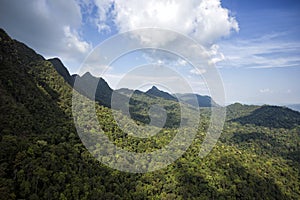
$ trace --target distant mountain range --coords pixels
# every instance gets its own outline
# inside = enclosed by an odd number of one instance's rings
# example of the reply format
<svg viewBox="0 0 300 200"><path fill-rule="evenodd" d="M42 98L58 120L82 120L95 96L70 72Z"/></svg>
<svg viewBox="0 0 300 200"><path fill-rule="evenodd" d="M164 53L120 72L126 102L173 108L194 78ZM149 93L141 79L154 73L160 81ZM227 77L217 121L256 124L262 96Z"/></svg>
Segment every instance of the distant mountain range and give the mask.
<svg viewBox="0 0 300 200"><path fill-rule="evenodd" d="M17 41L13 40L2 30L1 34L2 46L3 51L0 60L3 66L11 66L2 69L2 74L5 74L2 79L2 84L4 88L2 94L10 90L9 87L15 83L11 80L15 80L16 84L23 88L25 84L40 85L39 87L46 87L42 90L50 93L44 97L42 93L36 96L39 98L46 98L40 102L46 102L49 97L54 100L58 101L58 95L43 84L44 78L36 78L45 74L47 70L37 71L42 69L33 70L30 68L32 61L45 63L50 67L48 71L53 69L61 76L68 85L74 87L78 92L91 99L95 99L99 104L107 107L111 107L111 100L112 94L117 95L117 99L121 102L129 102L129 108L132 119L145 123L149 123L149 117L147 113L152 104L159 102L167 108L168 116L167 124L171 127L173 123L178 123L178 116L174 115L174 110L178 109L178 101L197 107L209 108L219 106L208 96L203 96L196 94L171 94L160 90L154 86L146 92L125 88L113 90L103 78L98 78L87 72L81 76L76 74L71 75L60 59L56 58L46 60L24 44ZM292 110L286 107L274 106L267 106L243 105L238 103L227 106L227 121L237 122L241 124L253 124L258 126L291 128L299 124L300 113ZM29 91L32 89L24 89L24 90L16 91L11 94L17 99L16 102L21 101L28 102L21 99L27 95L19 93L23 91ZM299 110L299 104L297 105L289 105L291 109ZM17 66L17 63L21 63L24 67ZM13 60L17 60L15 64L10 64ZM95 92L91 86L96 85ZM10 113L21 112L16 110ZM47 116L43 115L43 117L37 117L40 119ZM5 98L4 102L10 98ZM191 101L196 98L197 101ZM38 83L30 83L36 81ZM32 77L35 77L34 81ZM30 95L28 98L32 98Z"/></svg>
<svg viewBox="0 0 300 200"><path fill-rule="evenodd" d="M103 78L99 78L92 75L88 72L81 76L77 75L78 74L71 75L61 61L57 58L47 60L52 63L57 72L75 89L82 94L91 99L94 99L102 105L107 107L111 107L111 100L112 94L117 95L117 100L123 103L129 101L131 118L144 123L149 123L149 116L140 114L147 112L155 99L159 99L176 103L180 101L191 106L207 108L212 107L218 107L219 105L213 101L212 97L189 93L181 94L170 94L167 92L160 90L155 86L154 86L145 92L139 90L135 90L124 88L113 90ZM238 122L242 124L252 124L260 126L283 128L291 128L300 123L300 113L293 110L300 110L300 105L298 104L287 106L290 108L277 106L266 106L244 105L238 103L227 106L227 119L233 122ZM125 109L122 105L117 103L120 109ZM91 86L98 86L93 90ZM172 123L167 121L170 125ZM178 120L171 120L173 121L179 121Z"/></svg>
<svg viewBox="0 0 300 200"><path fill-rule="evenodd" d="M73 87L79 92L84 95L99 102L102 105L109 107L111 107L111 97L114 90L110 88L107 82L102 78L98 78L94 76L87 72L82 76L76 75L78 74L70 75L67 69L63 64L58 58L54 58L47 60L51 62L56 70L65 80L68 83ZM197 107L214 107L218 106L212 99L212 98L208 96L204 96L197 94L179 94L173 95L159 89L154 85L152 88L145 92L137 90L133 90L126 88L122 88L114 91L125 96L130 97L127 95L132 94L139 95L143 94L149 97L155 97L176 102L180 101L187 104ZM92 90L92 86L94 86L97 85L95 93ZM74 85L75 79L76 81L76 85ZM196 101L193 100L196 99Z"/></svg>

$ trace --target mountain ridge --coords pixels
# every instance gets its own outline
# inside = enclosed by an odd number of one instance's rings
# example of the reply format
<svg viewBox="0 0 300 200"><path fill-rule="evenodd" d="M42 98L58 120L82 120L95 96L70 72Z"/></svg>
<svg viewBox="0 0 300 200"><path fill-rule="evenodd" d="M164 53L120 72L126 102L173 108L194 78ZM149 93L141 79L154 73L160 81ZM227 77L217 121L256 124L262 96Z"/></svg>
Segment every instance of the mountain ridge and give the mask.
<svg viewBox="0 0 300 200"><path fill-rule="evenodd" d="M82 143L75 128L72 110L72 95L74 91L62 76L57 72L52 63L35 54L30 48L17 43L13 40L7 39L0 33L0 141L0 198L5 200L24 199L177 199L300 199L299 166L299 128L268 128L263 126L249 125L243 125L237 122L227 121L220 140L206 157L200 158L199 153L206 129L210 122L205 115L193 142L182 156L165 168L147 173L131 173L119 171L102 164L108 159L96 160ZM115 121L110 108L94 104L100 127L114 144L125 151L141 153L163 149L178 133L176 128L164 128L155 136L148 138L139 138L133 137L121 129ZM87 128L94 136L98 135L96 126L83 116L90 114L85 104L77 105L82 108L82 114L76 118L80 124L87 124ZM237 104L230 107L231 112L240 111L235 117L251 114L255 108ZM114 149L109 146L95 144L95 140L88 140L89 144L94 148L92 152L98 154L102 149L108 154L113 153ZM152 104L161 102L176 111L170 113L170 117L177 117L177 110L171 107L177 103L160 98L151 97ZM115 163L121 160L124 165L136 162L131 158L127 158L118 155L110 161ZM149 156L150 163L137 163L139 167L145 167L157 158ZM183 131L188 134L196 127L184 127ZM172 153L166 159L170 158L177 149L171 148ZM142 93L135 101L145 98ZM123 121L128 123L126 116L121 115Z"/></svg>
<svg viewBox="0 0 300 200"><path fill-rule="evenodd" d="M122 95L127 95L131 93L140 94L144 94L153 97L157 97L172 101L178 102L179 100L190 105L198 107L216 107L218 106L211 97L197 94L186 94L188 93L181 94L177 94L173 95L167 92L160 90L154 85L148 90L144 92L138 90L134 90L127 88L122 88L114 90L110 88L109 84L101 77L94 76L89 72L87 72L81 76L76 74L71 75L67 69L59 58L51 58L53 59L48 59L54 66L60 75L63 76L66 81L72 86L73 86L76 79L78 82L78 86L74 88L91 99L94 98L93 94L84 92L88 88L84 86L84 84L92 86L99 82L96 89L95 100L99 101L103 105L110 107L110 102L111 98L110 97L114 91L118 92ZM192 99L196 99L198 103L193 103ZM180 96L178 101L177 96Z"/></svg>
<svg viewBox="0 0 300 200"><path fill-rule="evenodd" d="M151 96L158 97L168 100L174 101L178 101L178 99L172 95L164 91L160 90L155 86L152 86L150 89L145 92L145 94L147 94Z"/></svg>
<svg viewBox="0 0 300 200"><path fill-rule="evenodd" d="M265 126L271 128L289 128L287 129L293 128L298 125L300 125L300 112L292 110L292 109L286 107L276 106L267 105L263 105L256 109L251 112L250 114L233 119L230 121L242 123L241 124L243 125L248 124L253 124L259 126Z"/></svg>

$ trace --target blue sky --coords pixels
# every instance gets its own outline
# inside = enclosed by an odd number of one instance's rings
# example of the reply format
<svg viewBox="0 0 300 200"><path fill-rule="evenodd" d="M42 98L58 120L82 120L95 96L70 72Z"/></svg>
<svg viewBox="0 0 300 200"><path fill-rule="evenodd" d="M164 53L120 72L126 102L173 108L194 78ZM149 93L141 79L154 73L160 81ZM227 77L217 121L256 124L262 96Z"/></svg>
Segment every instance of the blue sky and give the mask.
<svg viewBox="0 0 300 200"><path fill-rule="evenodd" d="M223 79L229 101L233 101L237 99L241 102L259 104L267 103L274 104L299 103L300 99L299 96L300 92L299 85L300 70L299 66L300 51L299 47L300 23L300 1L294 1L290 0L284 1L223 1L223 5L228 8L234 13L239 24L240 29L239 33L233 35L226 41L221 41L224 46L220 45L222 50L227 53L227 56L237 56L240 60L233 61L229 59L226 63L219 63L220 66L227 66L220 69Z"/></svg>
<svg viewBox="0 0 300 200"><path fill-rule="evenodd" d="M87 1L83 0L65 1L29 0L27 4L21 4L16 0L3 0L0 4L0 27L4 28L11 36L25 43L47 58L54 57L60 57L71 73L78 73L83 61L98 44L122 32L132 30L136 28L155 27L171 29L194 39L205 48L218 69L224 85L226 96L226 103L240 102L250 104L291 104L300 103L300 86L299 82L300 68L300 1L294 0L254 0L250 1L240 0L164 1L135 1L101 0ZM210 94L202 75L206 70L196 73L192 66L173 56L164 52L157 52L135 51L120 58L109 66L107 73L103 75L112 87L122 87L116 83L131 70L140 65L152 63L171 66L188 81L195 92L202 94ZM155 35L155 39L165 45L172 41L169 36ZM91 72L95 75L99 75L100 70ZM113 48L119 48L116 43ZM128 85L132 86L133 79Z"/></svg>

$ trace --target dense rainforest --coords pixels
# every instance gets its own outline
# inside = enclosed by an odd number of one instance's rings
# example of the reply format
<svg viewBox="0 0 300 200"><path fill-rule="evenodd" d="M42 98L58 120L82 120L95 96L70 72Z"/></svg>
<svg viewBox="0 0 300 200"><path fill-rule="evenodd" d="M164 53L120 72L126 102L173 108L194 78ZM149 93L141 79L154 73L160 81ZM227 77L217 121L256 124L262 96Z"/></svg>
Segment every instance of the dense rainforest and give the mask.
<svg viewBox="0 0 300 200"><path fill-rule="evenodd" d="M68 199L300 199L300 113L284 107L270 106L250 106L237 103L227 107L227 117L221 137L211 152L204 158L198 157L199 149L209 123L210 107L201 107L201 122L194 141L185 153L173 163L163 169L146 173L129 173L116 170L103 164L93 157L83 144L78 135L72 118L72 106L73 80L67 71L58 71L58 60L46 60L24 44L10 38L4 30L0 30L0 169L0 199L59 199L63 200ZM118 146L133 152L146 152L161 148L176 134L178 121L178 102L166 94L159 96L160 92L155 88L147 94L136 92L131 99L130 107L135 120L141 124L150 122L146 111L153 102L159 102L164 106L169 106L167 110L168 115L167 124L156 136L149 139L134 138L125 134L117 125L109 105L105 104L110 97L100 92L98 102L96 98L95 107L99 123L107 136ZM85 95L83 89L78 88L78 95ZM119 93L126 97L125 91ZM124 122L129 119L124 115ZM112 92L108 87L107 92ZM190 127L184 127L188 131ZM103 96L104 102L100 101ZM118 115L123 116L121 111Z"/></svg>

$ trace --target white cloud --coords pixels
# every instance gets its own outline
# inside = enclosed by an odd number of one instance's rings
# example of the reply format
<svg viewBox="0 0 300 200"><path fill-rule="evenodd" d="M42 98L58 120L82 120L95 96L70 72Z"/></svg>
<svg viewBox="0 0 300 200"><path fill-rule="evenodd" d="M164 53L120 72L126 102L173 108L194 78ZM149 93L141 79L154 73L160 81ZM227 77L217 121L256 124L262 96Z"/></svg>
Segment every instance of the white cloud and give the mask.
<svg viewBox="0 0 300 200"><path fill-rule="evenodd" d="M177 61L177 65L180 66L187 66L188 65L187 61L184 60L179 58Z"/></svg>
<svg viewBox="0 0 300 200"><path fill-rule="evenodd" d="M113 2L112 0L94 0L95 5L97 8L97 16L99 17L94 19L94 20L99 32L108 31L108 33L111 29L109 25L107 24L107 20L110 16L111 15L109 12Z"/></svg>
<svg viewBox="0 0 300 200"><path fill-rule="evenodd" d="M80 53L86 53L90 50L90 46L87 42L83 41L81 41L79 36L77 32L73 30L72 32L70 26L66 26L62 29L64 29L64 36L65 36L64 40L65 44L68 49L69 50L74 49Z"/></svg>
<svg viewBox="0 0 300 200"><path fill-rule="evenodd" d="M208 50L208 53L211 58L210 62L211 64L215 64L224 60L225 60L225 57L223 53L219 52L219 45L213 44L210 48L210 50Z"/></svg>
<svg viewBox="0 0 300 200"><path fill-rule="evenodd" d="M239 31L238 22L231 16L229 11L221 6L220 0L192 0L188 1L176 0L167 0L163 1L155 0L142 1L138 0L128 0L124 1L120 0L107 0L103 1L95 1L99 11L99 18L103 23L110 12L114 22L121 33L122 32L143 28L147 28L151 27L167 29L175 31L192 37L202 44L211 44L218 39L225 36L228 36L232 30ZM175 40L170 35L162 34L154 35L150 33L147 35L137 35L141 40L143 42L148 42L150 38L163 43ZM112 3L114 6L114 10L110 11Z"/></svg>
<svg viewBox="0 0 300 200"><path fill-rule="evenodd" d="M217 63L219 67L234 67L257 68L266 68L287 67L291 67L300 66L300 59L299 55L300 47L300 42L281 40L282 33L277 33L279 34L264 35L258 38L251 39L245 40L237 40L220 44L220 49L225 55L224 62Z"/></svg>
<svg viewBox="0 0 300 200"><path fill-rule="evenodd" d="M206 66L218 63L225 59L224 55L218 51L218 45L213 44L219 39L228 36L233 31L239 31L239 27L235 18L231 16L230 11L222 7L220 0L191 0L187 1L177 0L167 0L163 1L155 0L142 1L138 0L109 0L101 1L95 0L95 4L98 9L98 29L101 24L100 32L106 29L106 25L113 25L121 32L136 30L132 36L138 39L139 43L153 45L163 49L177 49L182 49L178 52L188 52L188 57L198 66ZM176 66L187 66L186 61L182 58L159 51L145 51L146 56L151 63L166 64ZM183 37L178 37L178 33L190 37L204 47L199 53L199 47L190 46L190 42L185 41ZM174 34L166 31L136 31L141 28L159 28L174 31ZM191 69L190 74L203 74L206 70L199 70ZM203 53L204 54L208 56L204 59Z"/></svg>
<svg viewBox="0 0 300 200"><path fill-rule="evenodd" d="M207 71L204 69L192 69L191 68L190 73L197 75L200 75L205 73Z"/></svg>
<svg viewBox="0 0 300 200"><path fill-rule="evenodd" d="M17 0L4 0L0 2L0 25L13 37L24 42L46 57L52 57L56 56L60 57L63 61L73 72L80 64L92 48L92 44L88 43L82 36L82 29L84 23L94 24L100 32L105 31L110 31L112 27L116 27L119 32L148 27L154 27L173 30L191 37L207 48L207 53L213 57L211 62L216 63L224 59L223 55L217 52L218 50L214 44L218 39L229 35L231 31L238 31L238 25L235 19L230 15L230 11L222 7L219 0L192 0L188 1L176 0L167 0L163 1L155 0L144 1L136 0L95 0L91 1L85 0L58 1L44 0L29 0L25 3L21 3ZM163 47L167 45L176 48L180 48L193 54L193 47L185 45L184 41L178 40L177 34L170 34L166 32L157 33L150 32L136 32L135 35L142 43L156 42ZM178 58L172 63L178 65L186 65ZM163 62L168 59L165 54L158 59ZM200 55L192 55L195 58Z"/></svg>
<svg viewBox="0 0 300 200"><path fill-rule="evenodd" d="M259 92L262 93L273 93L273 91L268 88L264 88L266 89L260 89Z"/></svg>
<svg viewBox="0 0 300 200"><path fill-rule="evenodd" d="M76 0L68 1L36 0L29 0L25 2L21 2L17 0L5 0L0 2L0 26L4 28L12 37L25 43L46 57L51 57L58 56L66 63L70 62L74 63L80 63L91 48L91 44L83 40L79 31L82 24L82 16L79 5Z"/></svg>

